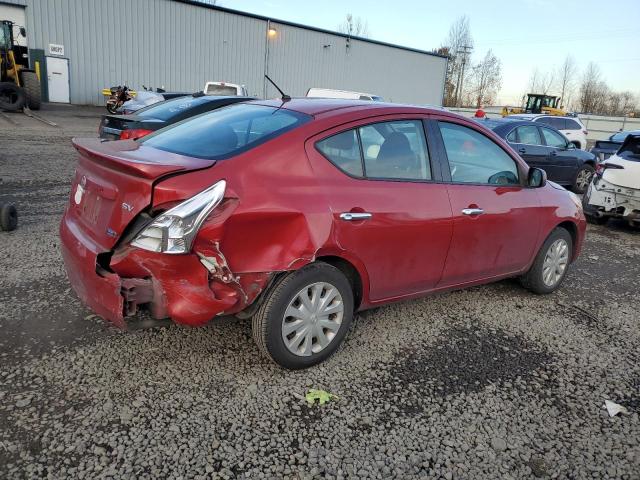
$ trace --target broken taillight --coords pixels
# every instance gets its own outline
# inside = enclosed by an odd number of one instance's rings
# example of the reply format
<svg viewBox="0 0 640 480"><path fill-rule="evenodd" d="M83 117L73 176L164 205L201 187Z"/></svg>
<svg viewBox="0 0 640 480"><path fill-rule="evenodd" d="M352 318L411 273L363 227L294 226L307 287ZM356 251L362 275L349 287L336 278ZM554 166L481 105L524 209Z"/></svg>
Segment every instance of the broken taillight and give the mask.
<svg viewBox="0 0 640 480"><path fill-rule="evenodd" d="M120 140L130 139L134 140L145 136L153 132L153 130L145 129L129 129L127 130L123 130L120 135Z"/></svg>
<svg viewBox="0 0 640 480"><path fill-rule="evenodd" d="M134 238L130 245L149 251L172 254L182 254L190 252L193 241L203 223L211 212L220 204L223 199L226 188L226 180L220 180L216 184L161 214L157 217Z"/></svg>
<svg viewBox="0 0 640 480"><path fill-rule="evenodd" d="M601 176L607 168L608 169L623 169L625 168L621 165L612 163L598 163L596 166L596 174Z"/></svg>

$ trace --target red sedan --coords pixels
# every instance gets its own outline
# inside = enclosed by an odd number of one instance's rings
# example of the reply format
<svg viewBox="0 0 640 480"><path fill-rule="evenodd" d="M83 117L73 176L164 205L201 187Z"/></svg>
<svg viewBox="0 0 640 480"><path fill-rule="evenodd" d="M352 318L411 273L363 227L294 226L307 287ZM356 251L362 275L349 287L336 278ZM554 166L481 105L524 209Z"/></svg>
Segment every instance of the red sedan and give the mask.
<svg viewBox="0 0 640 480"><path fill-rule="evenodd" d="M356 311L396 301L519 276L524 286L536 293L548 293L557 289L580 251L585 236L585 222L579 198L547 180L542 170L528 167L502 139L475 122L442 110L371 102L319 99L295 99L288 101L257 101L224 108L156 132L145 139L102 143L97 139L74 139L74 145L80 154L69 202L60 227L63 255L70 281L80 298L102 317L120 325L142 305L154 316L193 326L202 325L216 316L233 314L252 319L254 337L261 350L285 368L304 368L323 361L339 347Z"/></svg>

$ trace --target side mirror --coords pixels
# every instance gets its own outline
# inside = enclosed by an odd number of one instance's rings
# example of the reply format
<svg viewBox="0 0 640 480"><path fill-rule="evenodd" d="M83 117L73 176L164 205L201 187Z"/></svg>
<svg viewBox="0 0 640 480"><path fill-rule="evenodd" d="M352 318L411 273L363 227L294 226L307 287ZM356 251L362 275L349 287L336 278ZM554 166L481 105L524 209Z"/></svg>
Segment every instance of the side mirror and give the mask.
<svg viewBox="0 0 640 480"><path fill-rule="evenodd" d="M574 143L570 142L569 142L566 147L568 150L572 150L576 149L576 147Z"/></svg>
<svg viewBox="0 0 640 480"><path fill-rule="evenodd" d="M20 27L19 31L21 36L22 36L26 38L26 29L24 27Z"/></svg>
<svg viewBox="0 0 640 480"><path fill-rule="evenodd" d="M545 186L547 181L547 175L545 171L539 168L531 167L528 173L528 186L534 188L539 188Z"/></svg>

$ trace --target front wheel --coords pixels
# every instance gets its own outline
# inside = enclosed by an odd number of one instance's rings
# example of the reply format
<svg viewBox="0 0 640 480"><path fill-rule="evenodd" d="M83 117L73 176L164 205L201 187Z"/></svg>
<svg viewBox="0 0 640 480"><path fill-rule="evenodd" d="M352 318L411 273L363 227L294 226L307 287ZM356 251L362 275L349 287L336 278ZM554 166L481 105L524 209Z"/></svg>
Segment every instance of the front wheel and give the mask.
<svg viewBox="0 0 640 480"><path fill-rule="evenodd" d="M585 164L577 171L573 186L573 191L576 193L581 194L585 193L592 180L595 173L595 169L591 165Z"/></svg>
<svg viewBox="0 0 640 480"><path fill-rule="evenodd" d="M570 261L572 257L572 246L573 242L570 233L564 228L558 227L552 231L543 244L538 253L529 271L520 278L522 285L529 290L538 294L547 294L556 290L561 284L567 272Z"/></svg>
<svg viewBox="0 0 640 480"><path fill-rule="evenodd" d="M253 317L252 328L254 339L261 350L274 361L286 369L301 369L315 365L327 359L338 349L351 325L353 314L353 293L350 283L342 272L331 265L320 262L308 265L297 271L287 274L268 292L261 306Z"/></svg>

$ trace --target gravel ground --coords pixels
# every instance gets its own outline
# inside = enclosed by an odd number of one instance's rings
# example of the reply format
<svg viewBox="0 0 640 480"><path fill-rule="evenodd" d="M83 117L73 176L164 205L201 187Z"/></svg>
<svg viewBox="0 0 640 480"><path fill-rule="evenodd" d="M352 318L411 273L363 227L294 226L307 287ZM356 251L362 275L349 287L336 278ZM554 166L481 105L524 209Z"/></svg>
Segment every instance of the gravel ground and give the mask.
<svg viewBox="0 0 640 480"><path fill-rule="evenodd" d="M109 327L80 304L68 287L58 249L57 226L66 201L75 156L69 137L96 135L98 108L46 106L40 114L61 125L54 128L20 115L0 116L0 201L16 201L21 219L18 231L0 234L0 478L428 478L640 478L640 297L640 234L621 223L589 228L586 247L561 290L551 296L532 296L511 280L377 309L359 314L343 348L325 364L302 372L284 371L260 356L251 339L249 322L222 318L199 330L173 326L124 332ZM322 388L338 396L324 405L307 405L302 397L309 388ZM610 418L602 405L606 399L622 404L630 413Z"/></svg>

